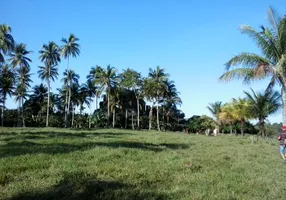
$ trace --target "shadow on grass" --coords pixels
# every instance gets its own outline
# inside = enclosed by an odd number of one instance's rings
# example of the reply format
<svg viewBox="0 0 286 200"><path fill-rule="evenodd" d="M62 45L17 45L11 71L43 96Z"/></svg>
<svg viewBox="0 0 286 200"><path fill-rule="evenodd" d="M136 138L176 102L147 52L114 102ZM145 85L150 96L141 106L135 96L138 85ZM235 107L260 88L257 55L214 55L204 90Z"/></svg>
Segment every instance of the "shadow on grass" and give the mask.
<svg viewBox="0 0 286 200"><path fill-rule="evenodd" d="M90 149L97 147L118 148L123 148L136 149L156 152L160 152L169 149L175 150L178 149L185 149L190 147L186 144L178 144L174 143L164 144L154 144L150 143L132 142L127 141L93 142L84 142L76 144L62 143L52 142L54 143L40 143L32 141L11 142L11 141L6 144L0 146L0 158L16 156L24 155L29 154L40 154L40 153L53 155L58 154L70 153L76 151L82 151Z"/></svg>
<svg viewBox="0 0 286 200"><path fill-rule="evenodd" d="M123 183L116 181L106 181L98 180L94 177L85 173L81 172L71 173L65 174L62 180L56 185L46 189L39 191L33 191L22 193L10 198L10 200L29 200L27 199L48 200L57 199L86 200L97 199L108 200L115 199L119 200L128 199L134 199L138 200L149 199L147 200L156 199L158 200L163 199L171 199L166 195L153 192L137 187L133 185Z"/></svg>
<svg viewBox="0 0 286 200"><path fill-rule="evenodd" d="M90 138L94 137L111 138L117 138L128 135L132 135L131 133L127 133L121 132L117 133L109 132L82 132L72 133L68 132L48 131L40 131L36 132L25 131L18 133L14 132L10 132L0 133L0 136L4 136L6 138L1 139L0 137L0 141L4 141L21 140L43 139L54 138Z"/></svg>

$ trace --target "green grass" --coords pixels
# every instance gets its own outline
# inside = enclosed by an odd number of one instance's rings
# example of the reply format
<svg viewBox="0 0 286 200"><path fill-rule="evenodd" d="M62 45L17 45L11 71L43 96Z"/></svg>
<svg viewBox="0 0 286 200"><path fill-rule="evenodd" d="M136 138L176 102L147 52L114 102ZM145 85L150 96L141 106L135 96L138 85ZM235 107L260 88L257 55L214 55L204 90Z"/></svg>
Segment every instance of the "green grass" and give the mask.
<svg viewBox="0 0 286 200"><path fill-rule="evenodd" d="M110 129L93 131L55 129L25 129L0 129L0 199L120 199L234 199L286 199L286 181L285 176L286 164L281 163L277 143L270 141L261 141L251 144L249 138L230 136L211 137L194 135L187 135L180 133L147 132L139 131L114 130ZM185 167L191 163L191 167Z"/></svg>

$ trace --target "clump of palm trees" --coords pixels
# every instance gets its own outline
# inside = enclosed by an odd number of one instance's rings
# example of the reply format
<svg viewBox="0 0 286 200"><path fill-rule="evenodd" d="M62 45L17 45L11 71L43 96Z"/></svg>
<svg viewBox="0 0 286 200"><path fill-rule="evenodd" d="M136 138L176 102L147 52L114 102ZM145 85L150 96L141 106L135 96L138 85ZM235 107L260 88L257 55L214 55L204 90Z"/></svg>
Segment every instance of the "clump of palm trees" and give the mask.
<svg viewBox="0 0 286 200"><path fill-rule="evenodd" d="M229 126L231 135L233 132L233 126L238 123L240 124L240 130L242 135L244 135L244 124L250 120L258 120L258 124L259 134L265 137L265 122L268 116L277 113L281 107L281 95L276 91L271 90L267 90L263 92L254 92L251 88L251 92L244 92L246 96L245 98L232 99L229 103L223 104L220 102L211 103L208 108L215 118L214 120L218 129L221 124Z"/></svg>
<svg viewBox="0 0 286 200"><path fill-rule="evenodd" d="M182 103L174 82L169 79L169 75L161 68L150 69L147 77L143 77L139 72L129 68L120 73L117 69L109 65L106 68L99 66L92 67L86 78L85 82L81 84L79 75L74 70L70 68L70 58L77 58L80 54L80 49L79 40L74 34L70 34L67 39L63 38L61 47L52 41L43 45L39 51L39 59L43 64L38 67L38 77L45 83L34 86L31 91L31 77L30 66L31 60L29 57L32 51L28 51L26 45L21 43L17 44L14 40L11 34L11 28L7 25L0 25L0 81L1 125L4 125L5 104L8 97L15 97L16 102L18 102L18 121L17 126L26 126L25 117L29 126L50 126L50 120L53 125L64 127L81 127L85 126L89 128L96 126L130 127L130 120L132 129L139 128L147 128L151 130L156 122L157 130L166 129L175 129L169 125L172 124L183 125L184 115L177 107ZM63 86L53 91L51 85L59 76L58 68L62 59L67 59L67 66L61 79ZM95 102L95 108L93 111L90 103ZM124 122L120 119L124 116ZM88 114L85 112L89 108ZM149 121L148 125L144 122Z"/></svg>

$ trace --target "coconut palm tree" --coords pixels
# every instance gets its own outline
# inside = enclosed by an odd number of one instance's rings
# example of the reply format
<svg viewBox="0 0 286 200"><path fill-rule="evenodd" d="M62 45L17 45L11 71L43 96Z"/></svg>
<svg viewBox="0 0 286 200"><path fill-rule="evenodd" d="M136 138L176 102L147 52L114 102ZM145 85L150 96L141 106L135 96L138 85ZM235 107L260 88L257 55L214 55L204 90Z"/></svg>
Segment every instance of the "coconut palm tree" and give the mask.
<svg viewBox="0 0 286 200"><path fill-rule="evenodd" d="M137 104L137 126L139 129L140 125L140 98L142 98L143 90L142 91L143 80L140 73L132 69L128 68L122 72L120 76L122 77L121 86L129 90L131 90L134 92Z"/></svg>
<svg viewBox="0 0 286 200"><path fill-rule="evenodd" d="M233 126L234 122L238 121L237 120L236 116L234 114L234 109L232 104L230 103L228 103L224 105L221 108L221 112L219 114L219 120L224 123L227 124L229 124L230 128L230 132L232 135L233 131Z"/></svg>
<svg viewBox="0 0 286 200"><path fill-rule="evenodd" d="M14 69L18 66L20 67L16 69L17 76L17 84L15 92L16 92L16 101L19 103L18 108L18 126L20 126L20 114L21 112L22 120L22 124L23 128L25 125L24 114L23 109L24 99L27 95L27 91L30 86L30 82L32 81L30 78L31 74L30 73L30 65L31 59L27 57L31 52L26 49L26 45L21 43L16 45L15 46L13 50L10 54L10 58L8 59L11 63L12 68Z"/></svg>
<svg viewBox="0 0 286 200"><path fill-rule="evenodd" d="M4 56L8 54L13 50L14 46L14 40L11 34L11 29L8 25L4 24L0 24L0 63L4 63L5 61L5 60Z"/></svg>
<svg viewBox="0 0 286 200"><path fill-rule="evenodd" d="M218 131L219 133L221 122L219 116L221 112L222 106L222 102L220 101L216 101L218 102L210 103L208 107L207 105L207 108L213 116L215 119L216 129L217 127Z"/></svg>
<svg viewBox="0 0 286 200"><path fill-rule="evenodd" d="M281 106L281 96L277 91L267 90L262 93L258 93L254 92L251 88L251 93L249 92L243 92L246 94L249 106L248 107L248 111L252 117L259 120L258 124L259 124L260 135L261 134L263 138L265 135L265 121L269 115L274 114L278 111Z"/></svg>
<svg viewBox="0 0 286 200"><path fill-rule="evenodd" d="M100 85L100 88L105 88L105 92L107 97L107 117L109 122L110 116L110 91L111 87L113 87L118 80L119 78L116 73L117 71L115 68L108 65L106 69L104 69L98 66L96 67L94 73L95 71L94 77L95 83Z"/></svg>
<svg viewBox="0 0 286 200"><path fill-rule="evenodd" d="M95 66L97 67L92 67L89 73L89 75L87 75L87 79L93 83L96 88L95 97L95 109L98 110L98 100L100 97L104 89L104 85L103 84L99 84L100 80L99 81L99 77L103 70L104 69L99 66Z"/></svg>
<svg viewBox="0 0 286 200"><path fill-rule="evenodd" d="M270 27L261 26L261 30L257 31L253 28L247 25L242 26L240 29L242 33L247 35L255 41L258 47L262 51L262 56L254 53L248 53L244 52L237 55L230 59L226 64L226 68L227 72L223 74L220 78L220 80L229 81L235 79L242 79L247 83L253 80L258 80L266 78L271 77L271 81L269 85L270 90L274 85L278 83L280 85L282 93L283 109L282 108L283 121L283 125L286 125L286 72L285 74L286 66L286 15L280 16L273 8L269 8L268 13L268 20L270 24Z"/></svg>
<svg viewBox="0 0 286 200"><path fill-rule="evenodd" d="M29 64L28 66L23 66L17 69L16 72L16 77L17 77L15 94L16 96L16 102L19 102L19 109L21 114L22 122L22 126L25 127L24 107L24 101L28 95L28 91L31 86L30 85L31 81L32 82L30 70ZM18 119L20 116L19 114ZM20 121L19 119L18 124Z"/></svg>
<svg viewBox="0 0 286 200"><path fill-rule="evenodd" d="M14 70L17 66L22 67L30 67L30 62L32 62L32 60L31 59L27 57L31 52L26 49L26 45L21 43L15 46L13 50L10 54L10 58L7 60L11 62L11 66L13 67Z"/></svg>
<svg viewBox="0 0 286 200"><path fill-rule="evenodd" d="M84 84L83 84L81 88L85 91L89 99L90 100L88 100L90 104L93 100L91 99L96 95L97 89L97 88L94 83L95 82L90 79L87 79L87 82ZM89 105L90 110L89 123L89 128L91 128L91 116L92 112L91 110L91 106Z"/></svg>
<svg viewBox="0 0 286 200"><path fill-rule="evenodd" d="M65 87L69 88L68 89L68 93L67 110L67 118L69 118L70 112L70 107L72 92L72 88L70 87L74 84L78 84L79 79L79 75L74 72L76 71L70 70L66 70L63 75L65 77L61 79L64 83ZM66 123L68 122L66 121L65 121Z"/></svg>
<svg viewBox="0 0 286 200"><path fill-rule="evenodd" d="M44 44L39 52L40 54L40 59L43 63L44 61L45 66L41 66L38 68L40 68L39 72L38 70L39 78L46 81L48 86L48 97L47 112L46 123L46 127L48 127L49 121L49 113L50 93L50 83L51 79L53 82L57 77L58 76L57 67L58 63L62 60L60 58L60 54L59 47L53 42L49 42L49 44L48 45Z"/></svg>
<svg viewBox="0 0 286 200"><path fill-rule="evenodd" d="M251 120L251 114L249 112L249 105L247 100L242 98L236 99L233 98L231 103L233 108L233 114L237 120L238 119L240 122L240 127L241 133L244 137L244 126L245 122L247 122L250 118Z"/></svg>
<svg viewBox="0 0 286 200"><path fill-rule="evenodd" d="M175 108L176 108L182 104L182 101L180 97L179 96L180 93L178 91L175 85L174 81L167 79L165 82L166 87L167 85L167 91L166 89L163 93L163 98L162 102L168 105L166 108L168 108L171 110L167 110L166 114L167 118L167 124L169 120L168 118L170 115L169 111L173 112L171 111ZM166 106L163 106L163 110L165 107Z"/></svg>
<svg viewBox="0 0 286 200"><path fill-rule="evenodd" d="M61 54L63 57L63 58L67 59L67 72L69 69L69 60L70 56L75 57L77 57L80 53L80 45L77 43L79 40L74 34L70 34L68 39L64 38L63 37L61 41L64 43L61 48Z"/></svg>
<svg viewBox="0 0 286 200"><path fill-rule="evenodd" d="M144 96L147 101L152 102L152 105L150 106L149 115L149 130L152 130L153 112L154 105L156 104L156 99L157 92L155 88L156 87L156 83L150 78L145 78L143 84L143 92Z"/></svg>
<svg viewBox="0 0 286 200"><path fill-rule="evenodd" d="M52 81L54 82L58 75L57 68L56 66L51 66L48 65L44 66L39 66L38 75L40 79L47 82L48 93L47 102L47 108L46 123L46 127L50 126L49 125L49 118L50 100L50 91L51 87L50 86L50 82Z"/></svg>
<svg viewBox="0 0 286 200"><path fill-rule="evenodd" d="M166 83L166 81L169 76L169 74L165 73L165 70L160 68L158 65L154 70L150 68L149 71L149 77L153 82L153 86L154 86L153 90L155 90L155 95L154 93L153 97L155 104L157 104L157 128L160 132L160 128L159 111L159 104L160 98L162 98L164 91L168 90Z"/></svg>
<svg viewBox="0 0 286 200"><path fill-rule="evenodd" d="M80 46L77 42L80 40L73 34L70 34L68 39L64 38L63 37L61 41L64 43L61 48L61 54L63 57L63 58L67 59L67 66L66 71L69 71L69 60L70 56L71 56L75 58L76 57L80 54ZM67 115L69 115L69 107L70 107L69 103L65 105L65 122L67 125ZM69 94L67 94L66 97L68 98L69 96ZM66 91L69 93L70 91L70 89ZM66 99L66 102L70 102L68 101L70 100ZM68 82L68 87L71 87Z"/></svg>
<svg viewBox="0 0 286 200"><path fill-rule="evenodd" d="M12 96L14 92L15 75L14 73L9 67L7 64L3 66L0 66L0 98L2 103L1 122L2 128L4 125L4 112L7 96Z"/></svg>

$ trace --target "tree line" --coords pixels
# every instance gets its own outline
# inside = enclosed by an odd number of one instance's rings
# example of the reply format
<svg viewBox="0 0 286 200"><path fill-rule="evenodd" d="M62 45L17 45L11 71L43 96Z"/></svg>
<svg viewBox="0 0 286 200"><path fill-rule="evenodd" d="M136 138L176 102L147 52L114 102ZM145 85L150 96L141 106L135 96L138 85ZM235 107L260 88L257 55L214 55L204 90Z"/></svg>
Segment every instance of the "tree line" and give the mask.
<svg viewBox="0 0 286 200"><path fill-rule="evenodd" d="M53 42L49 42L43 45L39 52L39 58L42 63L38 68L38 76L44 83L32 87L31 72L30 66L32 61L29 57L31 51L27 50L26 45L22 43L16 43L11 33L11 28L3 23L0 27L0 83L1 125L24 127L27 126L45 126L90 128L95 127L116 127L137 129L178 130L182 130L184 126L184 113L177 108L183 103L174 82L170 79L170 75L163 69L158 66L154 69L149 69L148 77L143 77L141 73L129 68L120 72L115 68L109 65L105 67L98 66L92 67L87 75L85 83L80 83L80 76L72 69L70 69L70 58L80 56L80 49L79 40L74 34L70 34L68 38L63 38L60 46ZM63 85L55 91L51 92L51 83L59 78L58 68L62 59L67 59L67 66L62 76L61 81ZM13 97L18 104L18 108L15 110L6 108L6 102L8 97ZM91 109L91 103L95 103L95 110Z"/></svg>

